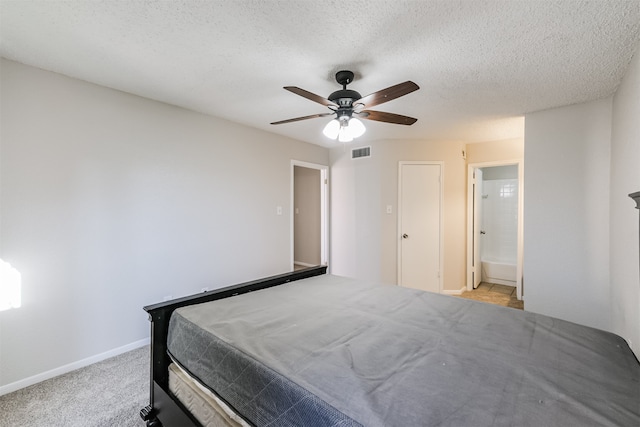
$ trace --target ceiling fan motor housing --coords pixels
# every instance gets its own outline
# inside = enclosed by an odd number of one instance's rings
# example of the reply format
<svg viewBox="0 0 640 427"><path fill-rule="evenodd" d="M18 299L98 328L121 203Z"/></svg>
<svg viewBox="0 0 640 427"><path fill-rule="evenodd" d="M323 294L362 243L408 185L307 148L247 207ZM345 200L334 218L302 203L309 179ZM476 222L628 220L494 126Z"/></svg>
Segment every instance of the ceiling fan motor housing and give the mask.
<svg viewBox="0 0 640 427"><path fill-rule="evenodd" d="M357 91L347 89L343 89L334 92L330 95L328 99L340 107L349 107L356 101L362 97Z"/></svg>

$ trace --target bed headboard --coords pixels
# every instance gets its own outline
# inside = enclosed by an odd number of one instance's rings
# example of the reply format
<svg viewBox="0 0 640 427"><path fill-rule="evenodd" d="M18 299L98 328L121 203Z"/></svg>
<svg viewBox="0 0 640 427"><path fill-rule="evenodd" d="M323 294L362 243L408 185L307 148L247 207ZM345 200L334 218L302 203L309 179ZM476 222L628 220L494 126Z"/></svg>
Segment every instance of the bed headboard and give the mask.
<svg viewBox="0 0 640 427"><path fill-rule="evenodd" d="M195 427L200 425L179 402L175 401L169 394L168 383L168 368L170 361L167 351L167 336L170 317L174 310L181 307L225 298L319 275L326 274L327 266L317 266L265 278L172 300L143 307L148 314L151 323L150 404L140 410L140 417L150 426L162 426L158 419L172 421L167 425L191 426Z"/></svg>
<svg viewBox="0 0 640 427"><path fill-rule="evenodd" d="M143 309L148 313L151 324L151 349L152 355L151 376L153 380L159 381L160 385L167 386L168 382L168 368L169 362L166 347L169 319L174 310L181 307L225 298L239 294L258 290L322 274L326 274L327 266L317 266L244 283L201 293L147 306Z"/></svg>

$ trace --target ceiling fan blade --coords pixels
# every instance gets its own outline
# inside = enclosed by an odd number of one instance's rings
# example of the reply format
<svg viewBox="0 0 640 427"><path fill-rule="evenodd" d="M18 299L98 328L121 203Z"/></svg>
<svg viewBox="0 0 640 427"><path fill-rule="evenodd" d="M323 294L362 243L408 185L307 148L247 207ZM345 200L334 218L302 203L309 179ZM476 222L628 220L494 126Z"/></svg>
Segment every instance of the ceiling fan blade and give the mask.
<svg viewBox="0 0 640 427"><path fill-rule="evenodd" d="M389 123L407 125L411 125L417 121L418 119L402 115L392 113L376 111L369 110L365 110L360 112L353 112L361 118L371 120L385 122Z"/></svg>
<svg viewBox="0 0 640 427"><path fill-rule="evenodd" d="M337 107L337 105L331 101L327 99L315 94L300 88L293 86L288 86L283 88L284 89L315 102L330 107L332 106Z"/></svg>
<svg viewBox="0 0 640 427"><path fill-rule="evenodd" d="M294 122L304 120L328 116L335 114L336 113L331 112L329 113L323 113L300 117L285 120L269 123L272 125L276 125Z"/></svg>
<svg viewBox="0 0 640 427"><path fill-rule="evenodd" d="M354 102L354 108L357 104L361 104L367 107L372 107L408 94L419 89L419 86L415 83L411 81L406 81L368 95Z"/></svg>

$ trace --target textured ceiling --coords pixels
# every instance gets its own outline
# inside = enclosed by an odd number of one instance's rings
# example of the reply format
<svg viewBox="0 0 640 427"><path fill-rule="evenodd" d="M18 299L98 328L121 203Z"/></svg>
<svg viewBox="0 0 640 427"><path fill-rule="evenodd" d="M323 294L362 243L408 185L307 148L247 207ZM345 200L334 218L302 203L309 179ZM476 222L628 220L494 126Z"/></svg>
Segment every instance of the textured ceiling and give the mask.
<svg viewBox="0 0 640 427"><path fill-rule="evenodd" d="M409 79L421 86L420 90L372 109L418 117L416 125L405 126L365 121L368 131L358 142L382 138L453 139L470 142L522 136L522 114L529 112L606 97L615 91L640 41L640 0L624 1L534 1L449 0L435 1L319 0L263 1L223 0L201 1L0 1L0 5L1 55L19 62L320 145L332 143L321 134L326 118L273 126L272 121L329 111L324 107L281 89L286 85L297 86L325 97L340 87L334 80L335 71L348 68L356 73L356 81L348 87L364 95Z"/></svg>

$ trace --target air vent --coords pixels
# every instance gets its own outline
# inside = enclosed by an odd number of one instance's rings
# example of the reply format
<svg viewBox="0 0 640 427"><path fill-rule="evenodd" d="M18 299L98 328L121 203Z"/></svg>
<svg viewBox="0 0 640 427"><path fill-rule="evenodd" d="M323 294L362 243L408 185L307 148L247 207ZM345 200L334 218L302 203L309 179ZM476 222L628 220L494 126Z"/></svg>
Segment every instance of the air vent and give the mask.
<svg viewBox="0 0 640 427"><path fill-rule="evenodd" d="M352 149L352 159L362 158L365 157L370 157L371 155L371 146L366 146L368 147L364 147Z"/></svg>

